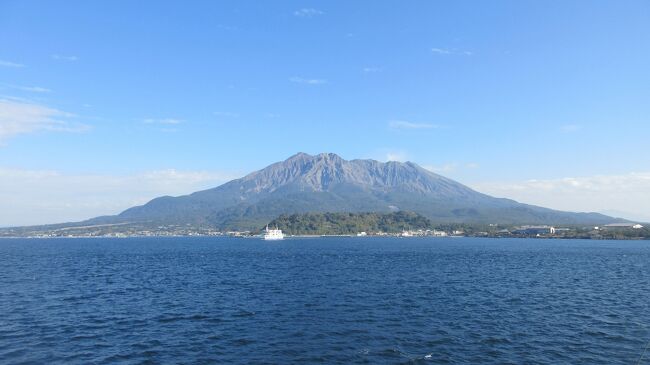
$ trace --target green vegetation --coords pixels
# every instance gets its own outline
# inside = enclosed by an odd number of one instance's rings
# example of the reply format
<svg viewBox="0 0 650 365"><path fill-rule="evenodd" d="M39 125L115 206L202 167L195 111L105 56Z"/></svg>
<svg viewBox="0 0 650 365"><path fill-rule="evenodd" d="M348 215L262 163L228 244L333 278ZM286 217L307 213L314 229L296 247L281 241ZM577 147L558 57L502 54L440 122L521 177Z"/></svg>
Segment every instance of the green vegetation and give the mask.
<svg viewBox="0 0 650 365"><path fill-rule="evenodd" d="M393 213L311 213L287 215L282 215L270 222L268 226L281 229L285 234L296 235L336 235L355 234L359 232L374 232L397 233L406 230L432 229L432 222L423 216L412 212L400 211Z"/></svg>
<svg viewBox="0 0 650 365"><path fill-rule="evenodd" d="M618 229L606 228L602 229L597 232L599 239L615 239L619 240L630 239L650 239L650 229L646 227L639 229ZM593 231L589 233L593 233Z"/></svg>

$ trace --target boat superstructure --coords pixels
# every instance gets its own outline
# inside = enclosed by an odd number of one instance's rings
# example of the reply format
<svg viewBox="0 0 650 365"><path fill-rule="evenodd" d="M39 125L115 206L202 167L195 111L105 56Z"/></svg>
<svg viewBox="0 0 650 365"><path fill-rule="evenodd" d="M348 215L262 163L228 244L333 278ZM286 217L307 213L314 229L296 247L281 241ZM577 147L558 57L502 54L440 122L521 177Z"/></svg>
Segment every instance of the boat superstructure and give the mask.
<svg viewBox="0 0 650 365"><path fill-rule="evenodd" d="M281 230L276 227L276 229L269 229L268 224L263 235L264 240L280 240L284 239L284 235Z"/></svg>

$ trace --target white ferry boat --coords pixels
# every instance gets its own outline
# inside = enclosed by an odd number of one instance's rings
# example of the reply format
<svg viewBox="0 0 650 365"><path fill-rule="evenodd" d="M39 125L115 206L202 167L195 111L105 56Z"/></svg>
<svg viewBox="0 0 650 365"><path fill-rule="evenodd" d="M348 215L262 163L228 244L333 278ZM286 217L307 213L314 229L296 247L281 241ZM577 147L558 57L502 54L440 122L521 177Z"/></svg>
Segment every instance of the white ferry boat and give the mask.
<svg viewBox="0 0 650 365"><path fill-rule="evenodd" d="M284 239L284 235L280 229L269 229L267 225L263 238L265 239L263 240L280 240Z"/></svg>

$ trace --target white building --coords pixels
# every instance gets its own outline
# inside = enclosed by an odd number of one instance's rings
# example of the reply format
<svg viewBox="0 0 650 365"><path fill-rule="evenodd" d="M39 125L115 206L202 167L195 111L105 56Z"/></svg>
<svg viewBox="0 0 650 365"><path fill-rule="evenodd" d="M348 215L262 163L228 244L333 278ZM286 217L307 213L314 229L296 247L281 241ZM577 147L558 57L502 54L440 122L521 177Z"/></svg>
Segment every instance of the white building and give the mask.
<svg viewBox="0 0 650 365"><path fill-rule="evenodd" d="M555 234L555 228L551 226L547 226L545 225L543 226L523 226L512 232L515 234L534 235Z"/></svg>
<svg viewBox="0 0 650 365"><path fill-rule="evenodd" d="M628 228L635 229L640 229L644 227L640 224L636 223L611 223L613 224L608 224L603 227L603 228L616 229L624 229Z"/></svg>

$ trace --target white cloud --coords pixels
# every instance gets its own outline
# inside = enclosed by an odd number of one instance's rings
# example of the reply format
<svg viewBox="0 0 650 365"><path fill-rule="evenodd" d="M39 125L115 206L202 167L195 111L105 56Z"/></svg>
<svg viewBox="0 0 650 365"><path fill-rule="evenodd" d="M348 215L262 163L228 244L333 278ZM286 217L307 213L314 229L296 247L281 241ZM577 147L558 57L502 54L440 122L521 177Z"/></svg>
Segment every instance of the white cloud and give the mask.
<svg viewBox="0 0 650 365"><path fill-rule="evenodd" d="M73 123L69 121L75 115L45 106L28 102L4 99L0 99L0 143L9 138L15 135L45 131L70 132L83 132L88 130L90 126L80 123Z"/></svg>
<svg viewBox="0 0 650 365"><path fill-rule="evenodd" d="M181 195L217 186L237 176L233 174L213 171L183 171L172 169L143 172L129 175L82 174L67 174L56 171L38 170L25 170L0 168L0 226L32 225L83 220L102 215L116 214L132 206L143 204L153 198L164 195Z"/></svg>
<svg viewBox="0 0 650 365"><path fill-rule="evenodd" d="M389 127L393 129L431 129L436 128L439 126L433 124L425 123L415 123L406 121L398 120L392 120L394 121L389 121Z"/></svg>
<svg viewBox="0 0 650 365"><path fill-rule="evenodd" d="M311 85L318 85L327 84L328 82L327 80L323 79L308 79L300 77L292 77L288 80L295 83L299 83Z"/></svg>
<svg viewBox="0 0 650 365"><path fill-rule="evenodd" d="M146 124L151 124L172 125L177 125L183 123L184 121L180 119L172 118L163 118L159 119L153 118L147 118L142 121Z"/></svg>
<svg viewBox="0 0 650 365"><path fill-rule="evenodd" d="M311 8L303 8L298 10L294 11L294 16L310 18L315 16L324 15L324 12L317 9Z"/></svg>
<svg viewBox="0 0 650 365"><path fill-rule="evenodd" d="M450 50L441 48L433 48L430 50L434 53L441 54L451 54L452 52Z"/></svg>
<svg viewBox="0 0 650 365"><path fill-rule="evenodd" d="M18 63L8 61L4 60L0 60L0 66L6 67L19 68L25 67L25 65Z"/></svg>
<svg viewBox="0 0 650 365"><path fill-rule="evenodd" d="M557 179L539 180L530 180L519 182L498 182L476 183L471 186L481 192L496 196L509 198L526 203L562 210L596 212L613 211L626 212L626 218L650 221L650 172L643 172L618 175L602 175L583 177L570 177Z"/></svg>
<svg viewBox="0 0 650 365"><path fill-rule="evenodd" d="M78 57L76 56L68 56L56 54L53 54L52 57L54 60L61 61L74 62L78 60Z"/></svg>

